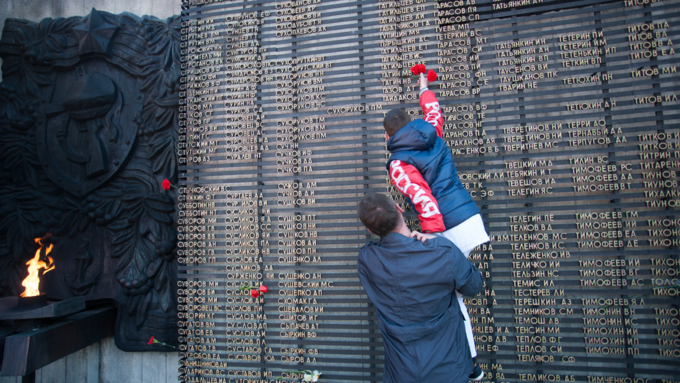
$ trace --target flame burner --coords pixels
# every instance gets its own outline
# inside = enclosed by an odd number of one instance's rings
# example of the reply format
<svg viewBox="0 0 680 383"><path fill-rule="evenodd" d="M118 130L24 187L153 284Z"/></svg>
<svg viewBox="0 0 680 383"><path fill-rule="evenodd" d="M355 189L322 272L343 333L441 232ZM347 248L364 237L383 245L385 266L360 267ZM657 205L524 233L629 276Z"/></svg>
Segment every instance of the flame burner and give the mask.
<svg viewBox="0 0 680 383"><path fill-rule="evenodd" d="M16 322L23 320L50 319L57 318L77 313L86 309L85 299L81 296L59 301L52 301L48 302L47 297L43 295L32 297L14 297L0 298L0 320L12 320Z"/></svg>
<svg viewBox="0 0 680 383"><path fill-rule="evenodd" d="M40 246L31 260L26 263L29 274L21 284L27 289L19 296L0 298L0 321L8 321L0 324L0 360L2 364L1 372L2 376L23 376L22 382L35 382L35 370L112 335L115 326L116 310L112 305L100 304L87 307L84 295L63 300L48 300L46 295L39 292L40 276L54 268L54 261L49 255L54 246L46 243L52 235L48 234L35 240Z"/></svg>
<svg viewBox="0 0 680 383"><path fill-rule="evenodd" d="M19 297L17 304L17 309L22 310L30 310L39 308L47 305L48 304L47 300L47 296L45 294L41 294L37 296L23 297Z"/></svg>
<svg viewBox="0 0 680 383"><path fill-rule="evenodd" d="M46 295L33 297L15 297L0 298L0 321L11 321L0 325L0 358L2 366L1 376L24 376L23 382L32 382L35 377L35 370L112 335L115 326L116 310L112 305L104 303L86 305L84 297L76 297L59 301L47 301Z"/></svg>

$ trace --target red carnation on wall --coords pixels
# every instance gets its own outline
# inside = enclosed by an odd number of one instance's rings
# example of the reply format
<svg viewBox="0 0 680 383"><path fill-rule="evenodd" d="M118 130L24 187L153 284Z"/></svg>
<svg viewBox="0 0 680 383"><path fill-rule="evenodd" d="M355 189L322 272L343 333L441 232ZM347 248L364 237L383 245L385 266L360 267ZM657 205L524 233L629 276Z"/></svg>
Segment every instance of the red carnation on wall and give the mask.
<svg viewBox="0 0 680 383"><path fill-rule="evenodd" d="M413 75L419 75L422 73L426 73L426 68L424 64L415 64L411 69L411 73L412 71Z"/></svg>
<svg viewBox="0 0 680 383"><path fill-rule="evenodd" d="M162 183L162 186L164 190L169 190L172 186L171 182L167 179L164 179Z"/></svg>
<svg viewBox="0 0 680 383"><path fill-rule="evenodd" d="M437 76L436 72L433 70L429 70L429 71L427 74L427 80L430 82L436 81L438 77Z"/></svg>
<svg viewBox="0 0 680 383"><path fill-rule="evenodd" d="M149 345L158 344L169 347L176 348L176 347L163 342L158 341L154 336L151 336L151 337L147 344Z"/></svg>
<svg viewBox="0 0 680 383"><path fill-rule="evenodd" d="M238 288L240 289L238 290L250 290L250 293L253 298L257 298L261 293L263 294L269 291L268 287L264 285L260 285L259 287L253 287L246 284L244 284Z"/></svg>

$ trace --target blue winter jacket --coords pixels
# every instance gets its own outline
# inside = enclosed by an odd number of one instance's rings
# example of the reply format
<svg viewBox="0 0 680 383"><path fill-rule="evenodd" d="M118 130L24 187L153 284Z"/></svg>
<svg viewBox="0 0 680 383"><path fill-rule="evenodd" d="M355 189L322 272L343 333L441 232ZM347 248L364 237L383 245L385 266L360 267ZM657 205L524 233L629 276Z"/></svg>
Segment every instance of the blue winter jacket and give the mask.
<svg viewBox="0 0 680 383"><path fill-rule="evenodd" d="M424 243L397 233L390 233L378 242L368 242L360 251L357 264L360 279L366 293L377 309L378 324L383 337L385 356L383 383L449 383L468 382L473 365L463 323L463 318L455 292L459 291L462 295L473 296L483 289L483 279L474 265L466 259L457 247L444 237L437 237Z"/></svg>
<svg viewBox="0 0 680 383"><path fill-rule="evenodd" d="M437 200L439 210L442 215L446 229L450 229L481 212L478 207L460 181L456 170L451 152L445 142L437 136L435 128L429 123L422 119L418 119L410 122L390 138L387 143L387 149L392 153L387 163L388 170L392 161L397 160L413 165L421 174L430 187L432 194Z"/></svg>

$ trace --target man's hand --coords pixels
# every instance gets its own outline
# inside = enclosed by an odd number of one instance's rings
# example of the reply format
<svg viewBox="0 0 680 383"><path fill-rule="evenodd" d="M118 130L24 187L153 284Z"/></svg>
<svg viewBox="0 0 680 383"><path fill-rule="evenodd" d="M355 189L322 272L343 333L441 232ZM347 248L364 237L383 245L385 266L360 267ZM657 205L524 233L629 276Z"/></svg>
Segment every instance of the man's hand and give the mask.
<svg viewBox="0 0 680 383"><path fill-rule="evenodd" d="M420 89L421 91L429 86L429 82L427 79L426 75L423 73L421 73L420 76Z"/></svg>
<svg viewBox="0 0 680 383"><path fill-rule="evenodd" d="M435 238L437 236L430 234L426 234L415 231L413 231L410 236L410 238L415 238L421 241L421 242L425 242L427 240Z"/></svg>

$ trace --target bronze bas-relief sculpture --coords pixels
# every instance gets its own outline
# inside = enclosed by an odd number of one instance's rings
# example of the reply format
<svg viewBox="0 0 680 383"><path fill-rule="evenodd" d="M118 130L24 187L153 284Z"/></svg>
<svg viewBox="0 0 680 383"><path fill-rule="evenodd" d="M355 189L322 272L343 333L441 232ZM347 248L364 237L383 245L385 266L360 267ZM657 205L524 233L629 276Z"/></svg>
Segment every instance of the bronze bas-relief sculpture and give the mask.
<svg viewBox="0 0 680 383"><path fill-rule="evenodd" d="M118 305L116 344L123 350L160 350L147 344L150 334L170 344L176 343L176 230L174 226L175 195L160 188L162 179L177 179L177 156L174 148L178 140L177 116L179 103L180 51L180 17L163 20L126 14L114 15L93 9L89 16L49 19L36 23L8 18L0 43L0 56L3 60L3 81L0 85L0 272L0 292L3 296L17 295L23 291L21 281L27 274L25 263L38 248L33 238L52 233L56 269L42 277L41 288L51 298L60 299L83 295L87 300L114 299Z"/></svg>

